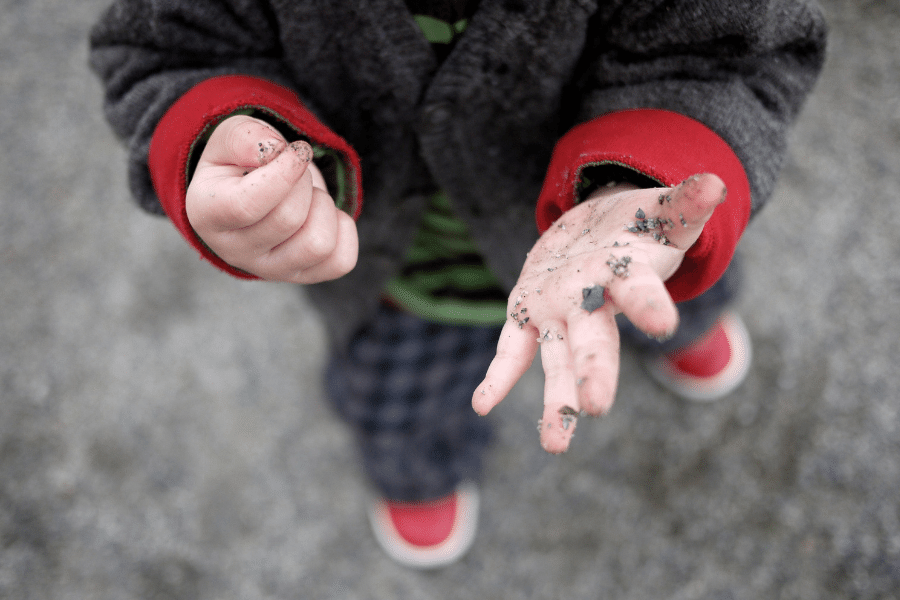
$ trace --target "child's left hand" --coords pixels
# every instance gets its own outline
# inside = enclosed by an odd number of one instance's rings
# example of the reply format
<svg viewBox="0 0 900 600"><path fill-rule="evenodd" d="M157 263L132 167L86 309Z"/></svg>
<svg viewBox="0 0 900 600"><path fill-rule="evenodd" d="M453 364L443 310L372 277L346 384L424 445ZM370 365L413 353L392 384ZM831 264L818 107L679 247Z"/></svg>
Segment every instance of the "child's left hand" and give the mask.
<svg viewBox="0 0 900 600"><path fill-rule="evenodd" d="M473 408L483 416L501 401L529 367L539 345L545 374L544 409L540 427L541 444L546 451L559 454L567 449L579 414L600 415L610 410L616 392L619 364L619 336L614 316L622 311L637 328L654 337L671 337L678 324L678 312L663 283L678 269L686 251L697 239L716 206L725 199L725 185L718 176L701 173L672 188L641 189L625 184L600 190L559 218L541 237L530 252L508 304L507 317L495 357L484 380L473 395Z"/></svg>

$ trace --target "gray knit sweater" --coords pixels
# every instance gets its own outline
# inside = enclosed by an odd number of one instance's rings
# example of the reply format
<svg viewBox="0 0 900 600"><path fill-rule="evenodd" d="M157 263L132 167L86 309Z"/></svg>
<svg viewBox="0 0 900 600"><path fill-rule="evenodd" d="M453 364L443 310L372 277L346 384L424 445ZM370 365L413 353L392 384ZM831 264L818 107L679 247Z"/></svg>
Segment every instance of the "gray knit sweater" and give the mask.
<svg viewBox="0 0 900 600"><path fill-rule="evenodd" d="M770 195L784 154L786 133L815 80L824 59L825 23L813 0L483 0L449 58L440 65L402 0L117 0L93 29L91 63L106 86L105 111L114 129L128 143L130 188L143 208L162 213L148 170L148 145L163 114L196 84L221 74L243 74L274 81L294 91L306 109L355 148L361 160L365 205L357 221L361 244L359 266L345 278L308 287L337 341L346 339L377 305L380 288L400 265L433 185L446 189L501 282L512 288L528 251L538 236L533 212L555 145L573 126L601 115L634 108L659 108L679 113L706 125L727 143L744 166L755 212Z"/></svg>

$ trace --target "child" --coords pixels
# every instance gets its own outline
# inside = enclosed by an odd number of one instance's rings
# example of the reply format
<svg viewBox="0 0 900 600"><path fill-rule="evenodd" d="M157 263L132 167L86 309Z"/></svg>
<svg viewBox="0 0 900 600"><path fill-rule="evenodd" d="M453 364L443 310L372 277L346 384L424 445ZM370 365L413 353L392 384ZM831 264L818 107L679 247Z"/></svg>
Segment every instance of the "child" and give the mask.
<svg viewBox="0 0 900 600"><path fill-rule="evenodd" d="M619 331L645 350L658 378L682 395L712 400L738 385L749 365L749 339L738 318L725 309L737 280L729 265L745 225L770 195L784 152L786 132L816 78L824 56L825 23L811 0L576 1L567 0L369 0L354 2L298 0L119 0L92 30L92 65L107 86L106 116L130 147L130 188L145 210L166 214L200 255L233 276L302 283L326 321L333 350L325 385L333 404L356 432L367 473L377 492L371 515L377 538L393 558L415 567L437 567L457 559L472 541L477 517L477 479L490 432L482 415L503 399L540 348L546 379L540 442L550 453L566 450L579 414L604 414L613 403L618 371ZM632 322L616 324L618 312Z"/></svg>

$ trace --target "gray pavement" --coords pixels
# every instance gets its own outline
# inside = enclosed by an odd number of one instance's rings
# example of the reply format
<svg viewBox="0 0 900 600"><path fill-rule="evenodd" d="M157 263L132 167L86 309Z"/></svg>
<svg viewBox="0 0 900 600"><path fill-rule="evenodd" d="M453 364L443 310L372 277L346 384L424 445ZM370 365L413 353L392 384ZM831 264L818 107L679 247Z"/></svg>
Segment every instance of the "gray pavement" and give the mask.
<svg viewBox="0 0 900 600"><path fill-rule="evenodd" d="M200 262L165 221L138 212L127 196L123 153L101 118L101 87L87 69L86 32L107 1L5 0L0 21L0 580L0 599L474 599L743 599L900 598L900 363L900 35L898 1L827 0L832 31L828 67L796 130L791 156L774 200L752 226L743 245L748 285L740 306L755 340L757 361L746 385L719 404L694 406L677 400L648 382L633 355L624 354L619 400L606 420L582 423L570 453L547 457L536 442L542 375L534 368L495 414L500 433L483 488L483 521L475 547L460 564L432 574L398 568L379 552L364 520L365 492L348 436L321 401L322 326L292 286L235 281Z"/></svg>

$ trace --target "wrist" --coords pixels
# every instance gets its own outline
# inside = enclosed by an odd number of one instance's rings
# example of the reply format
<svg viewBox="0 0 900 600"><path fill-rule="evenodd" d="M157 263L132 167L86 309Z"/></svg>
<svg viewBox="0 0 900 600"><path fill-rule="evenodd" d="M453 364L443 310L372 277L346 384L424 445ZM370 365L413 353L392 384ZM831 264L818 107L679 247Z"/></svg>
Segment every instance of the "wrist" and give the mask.
<svg viewBox="0 0 900 600"><path fill-rule="evenodd" d="M589 202L599 200L607 199L619 193L632 190L641 189L638 185L625 181L620 182L614 181L609 181L604 185L594 190L587 196L583 200L583 202Z"/></svg>

